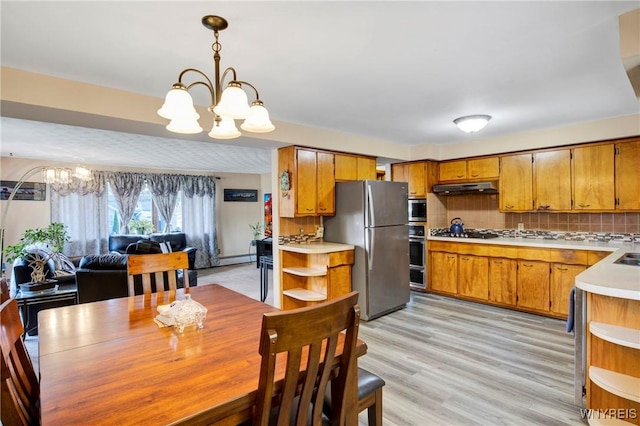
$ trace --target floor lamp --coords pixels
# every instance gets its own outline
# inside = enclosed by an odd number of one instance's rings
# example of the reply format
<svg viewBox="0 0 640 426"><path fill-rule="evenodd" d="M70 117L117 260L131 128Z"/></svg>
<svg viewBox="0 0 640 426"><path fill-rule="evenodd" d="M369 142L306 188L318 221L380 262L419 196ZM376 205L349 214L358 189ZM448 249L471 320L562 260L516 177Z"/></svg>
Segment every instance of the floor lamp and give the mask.
<svg viewBox="0 0 640 426"><path fill-rule="evenodd" d="M67 183L73 178L84 180L89 180L91 177L91 171L83 167L77 167L73 170L68 168L45 166L37 166L29 170L22 175L14 187L5 204L0 217L0 265L3 277L5 273L5 265L4 258L6 221L9 208L18 191L27 180L41 171L44 181L49 184L54 183Z"/></svg>

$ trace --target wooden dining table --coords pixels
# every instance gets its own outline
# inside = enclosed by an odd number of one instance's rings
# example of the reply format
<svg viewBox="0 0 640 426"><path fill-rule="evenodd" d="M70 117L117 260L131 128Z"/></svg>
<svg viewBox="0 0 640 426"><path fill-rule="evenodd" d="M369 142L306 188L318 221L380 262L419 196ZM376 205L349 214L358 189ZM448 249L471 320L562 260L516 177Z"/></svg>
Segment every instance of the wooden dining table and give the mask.
<svg viewBox="0 0 640 426"><path fill-rule="evenodd" d="M45 310L40 313L39 350L41 425L164 425L236 424L250 418L256 395L260 368L259 341L263 314L278 309L218 285L208 285L188 289L122 298ZM184 297L185 291L191 294L192 299L207 307L208 311L204 328L189 327L181 334L173 327L161 327L154 321L158 307ZM366 344L358 340L357 357L366 353ZM279 362L276 377L283 377L284 362Z"/></svg>

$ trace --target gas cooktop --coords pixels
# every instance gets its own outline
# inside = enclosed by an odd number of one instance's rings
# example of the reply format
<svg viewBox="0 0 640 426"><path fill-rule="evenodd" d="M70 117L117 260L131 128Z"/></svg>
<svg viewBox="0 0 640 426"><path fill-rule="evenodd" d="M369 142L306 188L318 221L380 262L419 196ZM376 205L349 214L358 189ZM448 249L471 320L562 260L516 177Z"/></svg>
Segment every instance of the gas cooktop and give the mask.
<svg viewBox="0 0 640 426"><path fill-rule="evenodd" d="M468 230L460 234L451 233L448 229L431 229L431 235L440 237L461 238L470 238L485 239L496 238L500 236L496 233L487 231Z"/></svg>

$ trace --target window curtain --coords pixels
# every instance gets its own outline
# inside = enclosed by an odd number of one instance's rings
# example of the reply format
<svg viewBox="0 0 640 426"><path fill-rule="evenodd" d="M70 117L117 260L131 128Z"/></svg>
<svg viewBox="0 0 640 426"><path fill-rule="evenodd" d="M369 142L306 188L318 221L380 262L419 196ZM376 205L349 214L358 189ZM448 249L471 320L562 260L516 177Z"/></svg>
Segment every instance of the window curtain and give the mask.
<svg viewBox="0 0 640 426"><path fill-rule="evenodd" d="M161 174L148 174L147 185L153 196L153 201L166 225L163 232L171 232L171 219L173 215L177 200L182 181L181 176L177 175Z"/></svg>
<svg viewBox="0 0 640 426"><path fill-rule="evenodd" d="M188 244L197 248L195 266L197 268L206 268L218 265L219 261L216 223L215 178L208 176L182 176L183 203L183 227L188 239Z"/></svg>
<svg viewBox="0 0 640 426"><path fill-rule="evenodd" d="M111 185L113 195L116 201L122 222L118 233L125 234L129 233L128 225L135 211L141 191L142 191L147 175L139 173L117 172L111 172L106 174L106 178Z"/></svg>
<svg viewBox="0 0 640 426"><path fill-rule="evenodd" d="M50 185L51 221L65 224L71 240L65 245L64 254L70 257L104 253L108 251L108 195L104 172L93 171L92 181L86 182L74 180L67 184L54 184Z"/></svg>

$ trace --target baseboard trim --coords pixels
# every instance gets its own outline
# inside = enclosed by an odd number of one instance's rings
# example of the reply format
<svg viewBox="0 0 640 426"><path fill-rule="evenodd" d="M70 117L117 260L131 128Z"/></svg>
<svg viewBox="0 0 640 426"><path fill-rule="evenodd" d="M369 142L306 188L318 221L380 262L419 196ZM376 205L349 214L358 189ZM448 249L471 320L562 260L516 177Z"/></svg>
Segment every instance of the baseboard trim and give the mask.
<svg viewBox="0 0 640 426"><path fill-rule="evenodd" d="M236 256L220 257L220 261L218 266L225 266L238 264L255 262L256 260L255 255L239 255L241 256Z"/></svg>

